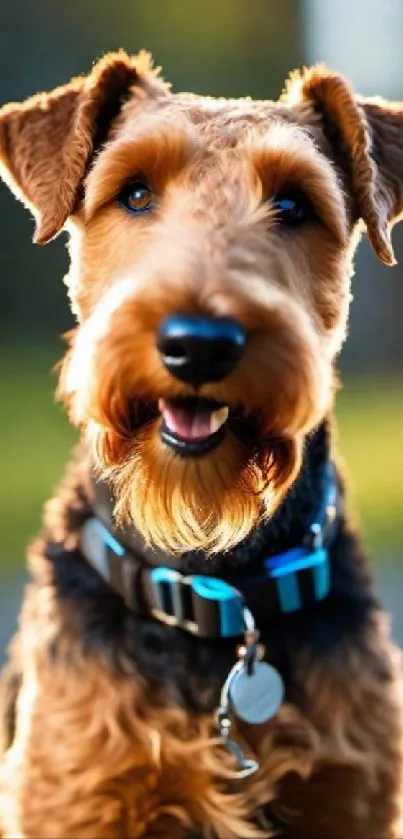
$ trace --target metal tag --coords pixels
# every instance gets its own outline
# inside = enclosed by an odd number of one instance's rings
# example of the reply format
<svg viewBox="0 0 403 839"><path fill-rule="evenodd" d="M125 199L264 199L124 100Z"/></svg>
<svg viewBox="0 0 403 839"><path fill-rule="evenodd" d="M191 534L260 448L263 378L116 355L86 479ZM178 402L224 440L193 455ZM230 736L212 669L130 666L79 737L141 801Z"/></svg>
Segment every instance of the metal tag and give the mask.
<svg viewBox="0 0 403 839"><path fill-rule="evenodd" d="M229 698L231 706L238 717L249 724L261 724L266 722L277 713L282 703L284 695L284 686L281 676L275 668L265 662L254 661L253 670L249 675L244 665L234 673L229 686Z"/></svg>

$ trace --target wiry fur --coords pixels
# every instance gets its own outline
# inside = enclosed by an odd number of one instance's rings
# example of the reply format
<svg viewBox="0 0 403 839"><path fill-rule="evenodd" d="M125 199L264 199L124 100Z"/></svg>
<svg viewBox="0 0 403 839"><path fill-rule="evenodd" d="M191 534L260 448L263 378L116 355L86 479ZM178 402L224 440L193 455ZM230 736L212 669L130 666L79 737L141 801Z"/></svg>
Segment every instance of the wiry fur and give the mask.
<svg viewBox="0 0 403 839"><path fill-rule="evenodd" d="M108 483L115 500L115 518L127 528L135 525L148 544L177 555L194 550L200 567L221 569L258 546L270 551L302 541L303 503L314 504L318 491L315 458L328 456L322 422L333 404L335 359L346 334L351 262L361 219L378 254L386 262L393 261L389 229L403 208L403 110L393 104L357 98L345 79L320 66L293 76L280 103L224 100L171 93L143 56L132 58L120 53L105 57L86 78L0 111L0 161L8 183L35 213L38 241L46 241L68 222L72 266L66 281L78 323L64 361L59 392L83 435L84 446L65 483L47 507L44 535L29 552L34 583L28 591L6 681L4 755L1 767L0 818L4 836L180 838L188 830L225 839L263 835L254 817L268 806L283 819L282 836L291 839L399 839L403 761L400 657L389 641L387 624L376 603L361 552L343 517L331 550L332 590L328 599L308 611L280 619L262 631L268 659L282 672L287 699L274 719L258 729L239 726L237 735L259 757L261 771L245 785L233 781L234 764L217 739L213 716L222 683L236 655L232 641L211 644L135 617L87 565L79 551L79 530L91 509L90 475L94 470ZM154 341L161 318L178 311L236 318L249 336L246 352L234 372L221 382L201 387L202 395L233 407L236 416L219 448L197 460L178 458L161 442L157 415L139 425L144 409L166 399L192 395L192 388L173 379L162 365ZM271 198L286 185L305 191L318 217L297 230L281 230ZM126 215L115 199L124 184L139 174L150 183L157 203L153 212L137 218Z"/></svg>

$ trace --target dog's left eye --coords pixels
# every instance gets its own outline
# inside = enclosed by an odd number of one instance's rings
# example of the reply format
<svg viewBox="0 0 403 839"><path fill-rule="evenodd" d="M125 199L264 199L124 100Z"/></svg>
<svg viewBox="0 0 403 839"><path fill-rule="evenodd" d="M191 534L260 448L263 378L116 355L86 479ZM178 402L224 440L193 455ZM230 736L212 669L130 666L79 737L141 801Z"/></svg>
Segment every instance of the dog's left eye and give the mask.
<svg viewBox="0 0 403 839"><path fill-rule="evenodd" d="M302 191L294 190L289 190L274 195L272 199L272 204L276 211L276 218L277 222L283 225L294 226L300 225L306 221L317 218L315 210L309 198Z"/></svg>
<svg viewBox="0 0 403 839"><path fill-rule="evenodd" d="M153 204L153 196L151 190L146 183L139 181L135 181L124 188L120 193L118 197L119 203L127 210L133 213L142 213L151 209Z"/></svg>

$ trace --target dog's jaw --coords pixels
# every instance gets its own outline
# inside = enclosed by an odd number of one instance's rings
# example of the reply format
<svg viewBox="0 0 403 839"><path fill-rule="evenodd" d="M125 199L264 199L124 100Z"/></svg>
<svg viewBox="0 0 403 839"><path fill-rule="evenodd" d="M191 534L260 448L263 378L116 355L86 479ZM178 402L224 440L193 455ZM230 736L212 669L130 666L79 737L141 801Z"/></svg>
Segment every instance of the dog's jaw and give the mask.
<svg viewBox="0 0 403 839"><path fill-rule="evenodd" d="M225 552L243 540L264 516L272 514L280 503L299 470L303 440L278 441L262 450L260 456L254 455L230 432L212 452L184 458L164 442L159 433L159 421L155 420L145 425L137 434L135 444L123 452L121 461L113 449L116 439L97 429L93 440L99 475L109 484L116 500L114 513L117 523L135 526L149 545L177 554L190 550L200 550L207 554ZM104 466L105 460L110 462L113 455L113 465Z"/></svg>

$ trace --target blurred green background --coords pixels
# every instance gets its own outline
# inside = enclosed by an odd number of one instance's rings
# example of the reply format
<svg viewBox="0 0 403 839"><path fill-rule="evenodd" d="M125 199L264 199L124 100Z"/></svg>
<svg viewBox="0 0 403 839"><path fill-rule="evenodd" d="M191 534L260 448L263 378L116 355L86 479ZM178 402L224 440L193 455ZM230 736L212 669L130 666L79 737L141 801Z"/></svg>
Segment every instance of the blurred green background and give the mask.
<svg viewBox="0 0 403 839"><path fill-rule="evenodd" d="M70 0L67 4L44 0L0 0L0 102L23 98L41 89L49 89L84 71L105 51L123 46L128 52L149 48L175 88L222 95L276 98L291 68L320 59L347 73L362 92L403 98L403 71L402 62L403 4L397 0L208 0ZM30 244L33 226L26 211L0 186L0 284L3 304L0 308L0 407L1 504L0 509L0 572L4 577L21 569L25 543L39 527L41 506L59 477L75 434L52 399L56 378L50 371L63 352L58 336L72 325L62 279L67 267L64 235L44 249ZM397 561L402 552L403 424L403 296L402 267L382 268L364 242L360 249L355 279L350 338L340 362L344 387L339 396L340 445L352 486L352 505L362 520L366 536L379 564L386 566ZM393 237L397 258L403 260L403 235L397 228Z"/></svg>

